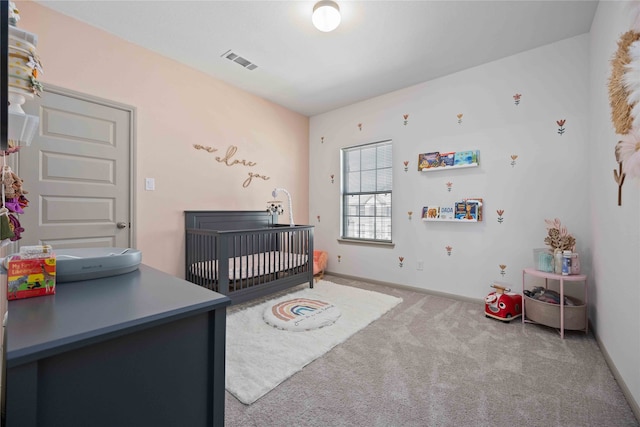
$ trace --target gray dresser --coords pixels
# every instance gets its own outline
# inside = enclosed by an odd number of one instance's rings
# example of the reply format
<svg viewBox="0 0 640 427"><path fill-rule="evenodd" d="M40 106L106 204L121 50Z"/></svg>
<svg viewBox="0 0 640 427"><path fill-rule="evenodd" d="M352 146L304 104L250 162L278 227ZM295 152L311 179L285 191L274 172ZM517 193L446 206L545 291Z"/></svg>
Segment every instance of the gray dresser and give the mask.
<svg viewBox="0 0 640 427"><path fill-rule="evenodd" d="M224 422L226 308L230 302L229 298L141 264L138 271L108 278L58 284L55 295L10 301L8 309L6 364L7 368L6 427L90 426L101 427L223 426Z"/></svg>

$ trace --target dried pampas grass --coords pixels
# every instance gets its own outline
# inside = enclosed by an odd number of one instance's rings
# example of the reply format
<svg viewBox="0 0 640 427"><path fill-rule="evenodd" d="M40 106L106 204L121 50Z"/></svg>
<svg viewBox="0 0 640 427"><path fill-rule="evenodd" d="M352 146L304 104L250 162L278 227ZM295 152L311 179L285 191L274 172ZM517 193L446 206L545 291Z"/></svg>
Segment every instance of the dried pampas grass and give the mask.
<svg viewBox="0 0 640 427"><path fill-rule="evenodd" d="M632 106L627 99L629 95L623 84L623 79L627 66L631 61L629 50L630 45L640 39L640 33L632 31L628 31L621 36L618 42L618 49L612 61L612 71L609 82L609 96L611 108L612 121L615 127L616 133L623 135L628 133L632 126L632 121L631 112Z"/></svg>
<svg viewBox="0 0 640 427"><path fill-rule="evenodd" d="M628 94L628 104L632 107L630 112L632 119L632 128L640 128L640 40L635 42L634 42L629 46L628 53L631 61L625 67L625 71L622 80L624 86Z"/></svg>

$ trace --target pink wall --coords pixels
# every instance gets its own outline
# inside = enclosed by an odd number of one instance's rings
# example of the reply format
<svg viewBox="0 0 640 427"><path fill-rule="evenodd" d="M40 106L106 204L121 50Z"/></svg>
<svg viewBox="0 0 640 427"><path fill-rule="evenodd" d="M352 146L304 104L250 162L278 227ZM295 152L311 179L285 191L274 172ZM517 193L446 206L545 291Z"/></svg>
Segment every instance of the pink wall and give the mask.
<svg viewBox="0 0 640 427"><path fill-rule="evenodd" d="M32 2L17 2L21 17L19 27L39 35L38 49L45 71L40 80L45 85L49 84L134 106L137 110L136 195L136 247L142 251L144 263L183 278L184 240L183 210L262 210L274 187L284 187L291 193L294 205L294 219L296 223L308 223L309 153L308 141L309 119L188 67ZM214 161L214 155L193 148L193 143L216 147L223 156L229 146L239 147L234 159L256 162L254 167L236 165L231 167ZM269 180L253 179L250 185L243 187L248 172L268 176ZM156 181L156 191L144 191L144 177L153 177Z"/></svg>

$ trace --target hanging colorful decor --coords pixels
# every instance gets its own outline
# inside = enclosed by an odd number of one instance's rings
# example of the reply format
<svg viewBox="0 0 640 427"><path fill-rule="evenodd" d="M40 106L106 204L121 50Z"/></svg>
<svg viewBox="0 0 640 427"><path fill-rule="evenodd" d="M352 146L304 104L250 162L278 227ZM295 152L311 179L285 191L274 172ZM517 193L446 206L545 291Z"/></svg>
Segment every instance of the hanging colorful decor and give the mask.
<svg viewBox="0 0 640 427"><path fill-rule="evenodd" d="M0 210L0 247L17 240L21 239L21 234L24 230L19 221L17 215L24 213L23 208L28 206L29 202L25 196L28 192L23 187L23 180L16 174L12 170L10 166L6 164L6 154L2 156L3 162L1 176L2 194Z"/></svg>

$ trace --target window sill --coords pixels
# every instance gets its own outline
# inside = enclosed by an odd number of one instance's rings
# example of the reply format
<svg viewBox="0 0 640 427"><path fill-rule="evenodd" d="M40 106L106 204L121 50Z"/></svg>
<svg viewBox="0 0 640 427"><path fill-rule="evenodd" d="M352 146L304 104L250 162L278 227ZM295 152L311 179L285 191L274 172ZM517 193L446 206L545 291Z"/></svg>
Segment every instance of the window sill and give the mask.
<svg viewBox="0 0 640 427"><path fill-rule="evenodd" d="M379 246L392 248L395 247L395 243L391 242L383 242L363 240L352 239L338 238L337 241L341 244L350 244L370 246Z"/></svg>

